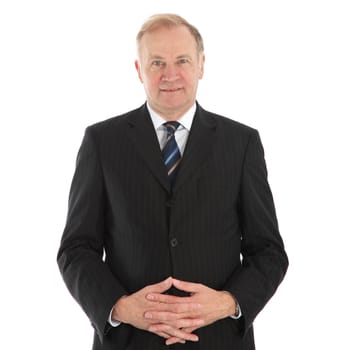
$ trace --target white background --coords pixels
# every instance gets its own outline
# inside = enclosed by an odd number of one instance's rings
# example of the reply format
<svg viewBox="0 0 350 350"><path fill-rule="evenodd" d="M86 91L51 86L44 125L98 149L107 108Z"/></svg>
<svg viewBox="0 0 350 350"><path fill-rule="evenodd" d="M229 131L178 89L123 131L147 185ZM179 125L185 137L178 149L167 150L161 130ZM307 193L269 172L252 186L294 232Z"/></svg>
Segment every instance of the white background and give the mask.
<svg viewBox="0 0 350 350"><path fill-rule="evenodd" d="M89 321L67 291L56 265L56 254L65 221L69 188L74 169L76 155L86 126L137 107L144 102L144 93L133 66L135 56L134 39L141 23L151 14L161 12L174 12L183 16L198 27L204 38L206 53L205 77L200 84L198 99L203 107L259 129L265 149L270 183L274 194L281 231L290 260L290 269L278 292L255 321L257 350L349 349L349 239L349 127L346 123L350 116L350 19L349 2L333 0L255 1L111 1L103 0L19 1L0 1L0 152L1 176L0 265L1 273L0 324L2 349L91 349L92 331Z"/></svg>

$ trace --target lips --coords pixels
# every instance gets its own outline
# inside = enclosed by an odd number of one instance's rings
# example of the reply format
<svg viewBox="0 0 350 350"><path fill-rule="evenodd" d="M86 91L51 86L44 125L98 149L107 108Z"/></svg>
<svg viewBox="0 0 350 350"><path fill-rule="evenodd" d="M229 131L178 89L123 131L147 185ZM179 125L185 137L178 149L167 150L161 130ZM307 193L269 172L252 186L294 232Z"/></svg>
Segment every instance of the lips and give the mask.
<svg viewBox="0 0 350 350"><path fill-rule="evenodd" d="M176 92L181 90L183 89L178 87L174 88L174 87L172 88L160 88L160 91L163 92Z"/></svg>

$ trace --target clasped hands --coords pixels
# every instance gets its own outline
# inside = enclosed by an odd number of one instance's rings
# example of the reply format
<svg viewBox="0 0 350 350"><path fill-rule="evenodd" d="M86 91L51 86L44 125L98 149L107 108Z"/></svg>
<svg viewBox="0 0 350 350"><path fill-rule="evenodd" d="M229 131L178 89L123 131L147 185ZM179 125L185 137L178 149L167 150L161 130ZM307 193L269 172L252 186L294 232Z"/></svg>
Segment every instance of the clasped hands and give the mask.
<svg viewBox="0 0 350 350"><path fill-rule="evenodd" d="M150 285L130 295L120 298L114 306L112 314L113 319L156 334L166 339L166 345L170 345L176 343L184 343L188 341L198 342L199 338L193 331L235 314L236 302L230 293L223 291L218 291L201 284L182 281L170 277L165 280L156 284ZM182 291L187 292L190 296L180 297L163 294L173 286Z"/></svg>

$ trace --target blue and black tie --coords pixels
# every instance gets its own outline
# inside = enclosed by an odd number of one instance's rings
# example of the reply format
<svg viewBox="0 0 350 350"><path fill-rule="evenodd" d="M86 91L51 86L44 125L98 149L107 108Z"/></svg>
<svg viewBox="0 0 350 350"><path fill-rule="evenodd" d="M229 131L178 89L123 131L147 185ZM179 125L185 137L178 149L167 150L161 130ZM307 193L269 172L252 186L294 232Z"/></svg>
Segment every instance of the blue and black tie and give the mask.
<svg viewBox="0 0 350 350"><path fill-rule="evenodd" d="M170 182L173 187L173 183L174 184L179 163L181 159L181 155L175 138L175 132L181 123L175 121L171 121L163 124L167 130L167 137L165 145L162 151L164 161L167 171Z"/></svg>

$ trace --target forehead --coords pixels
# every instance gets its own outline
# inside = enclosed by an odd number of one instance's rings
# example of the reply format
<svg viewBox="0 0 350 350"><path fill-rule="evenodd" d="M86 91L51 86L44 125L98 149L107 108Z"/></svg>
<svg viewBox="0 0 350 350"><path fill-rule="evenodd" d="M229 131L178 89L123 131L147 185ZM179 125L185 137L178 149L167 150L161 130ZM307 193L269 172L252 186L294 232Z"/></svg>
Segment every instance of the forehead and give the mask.
<svg viewBox="0 0 350 350"><path fill-rule="evenodd" d="M181 25L172 27L160 26L144 34L140 41L140 53L143 55L161 56L174 55L196 55L197 49L196 41L186 26Z"/></svg>

